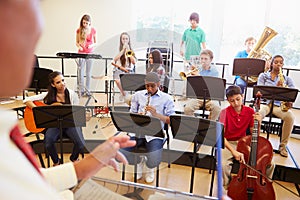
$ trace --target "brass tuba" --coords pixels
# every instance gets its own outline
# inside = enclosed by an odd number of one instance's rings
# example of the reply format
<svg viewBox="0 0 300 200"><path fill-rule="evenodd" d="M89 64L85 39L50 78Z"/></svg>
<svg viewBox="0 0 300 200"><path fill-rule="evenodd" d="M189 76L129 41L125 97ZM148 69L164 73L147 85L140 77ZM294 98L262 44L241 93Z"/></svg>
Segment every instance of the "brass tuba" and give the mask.
<svg viewBox="0 0 300 200"><path fill-rule="evenodd" d="M269 41L275 36L277 35L277 32L272 29L271 28L266 26L260 38L253 49L251 51L248 56L248 58L257 58L266 60L270 60L272 57L272 55L265 50L264 49L264 48ZM257 76L251 76L249 77L248 78L248 83L253 83L257 82L258 78ZM242 77L246 82L246 79L243 75Z"/></svg>
<svg viewBox="0 0 300 200"><path fill-rule="evenodd" d="M266 45L273 37L277 35L277 32L272 29L271 28L266 26L260 38L253 49L251 51L248 56L248 58L258 58L267 60L271 59L272 56L268 52L263 49Z"/></svg>

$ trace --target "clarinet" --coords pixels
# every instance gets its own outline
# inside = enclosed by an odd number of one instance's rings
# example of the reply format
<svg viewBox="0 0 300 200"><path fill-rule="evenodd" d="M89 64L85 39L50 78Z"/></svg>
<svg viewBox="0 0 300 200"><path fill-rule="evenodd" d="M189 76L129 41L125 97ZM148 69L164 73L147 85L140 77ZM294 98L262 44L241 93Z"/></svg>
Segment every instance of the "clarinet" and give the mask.
<svg viewBox="0 0 300 200"><path fill-rule="evenodd" d="M146 115L147 113L146 108L149 104L150 102L151 94L149 91L146 104L144 108L144 111L143 115Z"/></svg>

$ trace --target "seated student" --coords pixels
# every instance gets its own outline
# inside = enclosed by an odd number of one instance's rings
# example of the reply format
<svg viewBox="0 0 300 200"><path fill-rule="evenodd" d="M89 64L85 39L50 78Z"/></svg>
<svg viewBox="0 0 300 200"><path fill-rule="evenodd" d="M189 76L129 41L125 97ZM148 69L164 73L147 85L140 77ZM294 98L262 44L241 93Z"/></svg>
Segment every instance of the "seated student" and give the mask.
<svg viewBox="0 0 300 200"><path fill-rule="evenodd" d="M211 64L213 59L213 53L211 50L205 49L207 50L203 50L200 54L200 59L201 67L199 71L199 73L196 69L191 75L198 75L205 76L218 77L219 73L215 66ZM184 108L184 114L193 116L195 111L203 106L203 99L189 99ZM211 120L217 120L219 116L221 109L217 102L213 101L207 101L205 105L205 109L211 112L208 118Z"/></svg>
<svg viewBox="0 0 300 200"><path fill-rule="evenodd" d="M156 49L151 51L148 57L149 61L148 66L146 72L146 73L150 72L154 72L158 74L160 81L160 90L162 90L163 89L165 85L164 86L165 76L165 69L163 65L163 58L161 54L160 50ZM168 87L167 85L166 87Z"/></svg>
<svg viewBox="0 0 300 200"><path fill-rule="evenodd" d="M243 95L240 87L235 85L231 85L226 90L226 94L227 100L230 105L222 110L220 114L220 122L224 124L224 136L225 148L222 152L222 159L223 185L226 190L231 178L230 172L231 174L232 164L234 159L242 163L246 163L243 153L237 151L236 148L239 139L245 136L248 129L252 134L254 123L254 119L258 120L260 127L261 121L261 116L259 113L255 113L253 109L247 106L243 105ZM272 163L267 170L267 176L271 178L274 168L274 164Z"/></svg>
<svg viewBox="0 0 300 200"><path fill-rule="evenodd" d="M36 107L33 101L41 101L43 100L45 104L49 105L57 103L62 104L66 104L79 105L79 99L77 94L72 90L67 88L65 84L66 84L63 76L60 72L55 71L49 74L49 84L47 93L43 93L29 97L25 98L24 103L31 108ZM70 157L70 161L77 161L79 154L83 151L85 143L82 132L80 127L71 127L63 129L63 134L70 138L73 141L74 145L72 153ZM60 132L59 128L48 128L44 134L44 138L45 146L55 166L59 165L60 163L55 144L60 137Z"/></svg>
<svg viewBox="0 0 300 200"><path fill-rule="evenodd" d="M290 77L282 75L282 68L284 64L284 58L280 55L274 55L271 61L270 70L266 72L259 75L257 85L275 86L284 87L286 86L290 88L296 88L293 81ZM272 114L276 115L279 118L283 120L282 131L281 142L280 140L279 151L280 155L284 157L288 157L288 153L286 147L291 133L293 128L295 116L291 110L288 109L292 107L292 102L286 102L287 110L282 110L280 106L280 102L275 100ZM270 110L270 105L261 105L260 113L264 117L269 114Z"/></svg>
<svg viewBox="0 0 300 200"><path fill-rule="evenodd" d="M146 74L145 82L146 90L139 91L134 94L132 98L131 107L130 112L143 114L148 115L159 118L162 122L162 127L164 127L164 123L170 124L170 120L169 116L175 113L174 103L171 96L159 90L160 84L160 80L157 74L153 72L150 72ZM137 141L137 146L146 146L149 153L146 156L146 160L141 157L137 158L138 165L137 166L137 177L138 179L142 178L143 165L146 164L146 173L145 180L148 184L154 181L154 168L160 164L162 155L163 145L163 138L148 136L144 138L139 138ZM131 152L134 151L135 147L128 147L130 148L121 149L121 152L125 155L128 160L129 164L134 164L135 159L135 155ZM134 135L130 139L135 140Z"/></svg>
<svg viewBox="0 0 300 200"><path fill-rule="evenodd" d="M253 49L256 42L256 39L253 37L247 37L244 43L246 49L239 51L235 57L238 58L247 58L252 49ZM236 76L235 81L235 85L239 86L241 88L243 95L245 90L245 89L247 85L245 80L241 77L240 76Z"/></svg>

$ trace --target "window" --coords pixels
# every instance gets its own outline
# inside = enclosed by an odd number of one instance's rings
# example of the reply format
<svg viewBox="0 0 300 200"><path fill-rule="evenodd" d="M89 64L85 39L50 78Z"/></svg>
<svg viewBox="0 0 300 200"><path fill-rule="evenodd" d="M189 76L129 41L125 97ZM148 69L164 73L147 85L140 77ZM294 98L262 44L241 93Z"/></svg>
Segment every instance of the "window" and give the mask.
<svg viewBox="0 0 300 200"><path fill-rule="evenodd" d="M285 57L286 65L293 66L298 65L299 61L297 57L300 52L300 27L297 23L297 0L278 1L264 0L243 1L233 0L222 1L214 0L199 0L175 1L167 0L163 1L159 0L143 1L133 0L134 23L137 30L137 40L140 42L147 42L150 40L172 40L174 45L174 52L179 50L179 46L181 39L181 35L189 26L188 17L193 12L198 12L200 16L200 21L199 26L204 29L207 37L207 46L215 52L215 60L225 62L231 64L236 53L244 48L244 40L248 37L253 35L258 41L266 25L273 29L279 33L264 47L270 54L281 54ZM143 29L150 29L154 32L147 34L144 31L138 32Z"/></svg>

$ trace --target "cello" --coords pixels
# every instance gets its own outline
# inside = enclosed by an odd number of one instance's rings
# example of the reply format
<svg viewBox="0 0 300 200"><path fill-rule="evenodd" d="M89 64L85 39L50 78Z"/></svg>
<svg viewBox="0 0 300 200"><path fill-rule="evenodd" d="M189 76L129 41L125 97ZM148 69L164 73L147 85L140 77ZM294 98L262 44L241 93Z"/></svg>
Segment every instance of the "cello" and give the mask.
<svg viewBox="0 0 300 200"><path fill-rule="evenodd" d="M245 160L248 163L246 164L241 163L237 176L234 176L230 182L228 187L228 191L227 195L234 200L261 200L259 199L268 200L272 200L276 199L274 189L271 181L265 176L267 167L271 165L273 154L273 148L270 142L265 138L258 135L260 130L258 121L254 119L254 125L252 135L245 136L238 141L237 147L237 151L243 153ZM258 112L260 107L260 102L261 94L259 91L256 95L255 108L255 112Z"/></svg>

